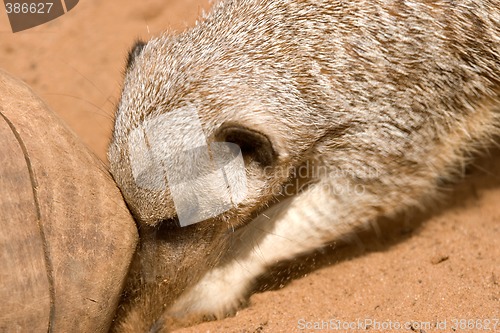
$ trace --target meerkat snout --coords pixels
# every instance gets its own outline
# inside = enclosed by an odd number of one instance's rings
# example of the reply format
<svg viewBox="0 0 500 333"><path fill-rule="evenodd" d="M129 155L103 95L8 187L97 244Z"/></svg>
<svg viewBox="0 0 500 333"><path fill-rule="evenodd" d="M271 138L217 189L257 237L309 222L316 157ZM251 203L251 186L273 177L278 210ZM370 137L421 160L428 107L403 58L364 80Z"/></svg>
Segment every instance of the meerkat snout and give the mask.
<svg viewBox="0 0 500 333"><path fill-rule="evenodd" d="M277 262L311 251L383 216L391 216L409 207L421 206L438 192L443 179L453 179L459 167L469 160L470 153L488 145L500 129L500 26L497 0L468 0L461 5L442 0L431 1L413 0L398 2L382 0L333 1L261 0L222 0L195 27L175 36L166 34L136 45L130 53L109 154L111 171L139 225L140 243L114 331L124 332L167 331L187 319L220 318L230 315L245 302L256 278Z"/></svg>

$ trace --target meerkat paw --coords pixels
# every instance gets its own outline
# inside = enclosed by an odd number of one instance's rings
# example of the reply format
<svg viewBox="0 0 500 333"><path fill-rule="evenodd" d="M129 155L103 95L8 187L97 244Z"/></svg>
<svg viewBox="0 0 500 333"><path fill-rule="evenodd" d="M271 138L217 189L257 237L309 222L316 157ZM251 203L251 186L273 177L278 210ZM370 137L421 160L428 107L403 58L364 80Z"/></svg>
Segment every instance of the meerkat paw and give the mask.
<svg viewBox="0 0 500 333"><path fill-rule="evenodd" d="M183 294L174 304L167 313L174 318L188 317L192 318L195 316L204 320L212 320L219 319L234 315L239 308L246 305L251 283L251 279L246 279L247 275L242 272L235 274L226 268L217 268L207 273L193 288Z"/></svg>

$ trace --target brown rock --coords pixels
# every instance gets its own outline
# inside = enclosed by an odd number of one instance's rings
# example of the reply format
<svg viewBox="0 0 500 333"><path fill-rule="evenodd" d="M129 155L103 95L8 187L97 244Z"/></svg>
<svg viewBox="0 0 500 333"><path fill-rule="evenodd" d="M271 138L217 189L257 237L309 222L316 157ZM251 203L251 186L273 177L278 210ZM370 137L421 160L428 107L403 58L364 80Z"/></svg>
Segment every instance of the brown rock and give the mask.
<svg viewBox="0 0 500 333"><path fill-rule="evenodd" d="M110 325L137 241L137 231L119 191L105 167L34 93L27 85L0 70L0 279L0 332L7 332L105 332Z"/></svg>

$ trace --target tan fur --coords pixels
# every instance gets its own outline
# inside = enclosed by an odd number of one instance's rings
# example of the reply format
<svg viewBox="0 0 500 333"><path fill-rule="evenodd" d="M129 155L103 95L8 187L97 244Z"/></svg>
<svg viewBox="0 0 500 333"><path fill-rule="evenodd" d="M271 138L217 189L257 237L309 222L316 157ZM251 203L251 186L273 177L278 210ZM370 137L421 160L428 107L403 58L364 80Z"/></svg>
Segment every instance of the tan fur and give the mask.
<svg viewBox="0 0 500 333"><path fill-rule="evenodd" d="M136 57L126 75L109 155L112 172L139 224L142 242L137 254L127 293L128 297L119 312L119 322L114 330L122 332L162 332L188 319L219 318L228 315L244 302L255 278L272 264L314 249L382 216L391 215L408 207L422 204L438 191L441 182L455 175L473 152L491 144L492 136L499 133L500 111L500 0L466 0L462 1L424 0L395 1L383 0L336 1L268 0L227 0L221 2L193 28L177 36L165 35L152 39ZM237 124L268 136L276 155L274 163L265 169L250 160L246 164L249 191L245 200L235 208L215 218L184 228L165 228L160 222L175 217L176 213L169 191L153 191L140 188L132 177L128 148L129 133L146 120L188 106L196 109L209 142L214 141L217 130L226 124ZM311 164L329 171L329 177L312 173L306 176L309 187L293 196L277 197L275 189L282 188L297 178L292 171ZM181 133L185 128L171 128Z"/></svg>

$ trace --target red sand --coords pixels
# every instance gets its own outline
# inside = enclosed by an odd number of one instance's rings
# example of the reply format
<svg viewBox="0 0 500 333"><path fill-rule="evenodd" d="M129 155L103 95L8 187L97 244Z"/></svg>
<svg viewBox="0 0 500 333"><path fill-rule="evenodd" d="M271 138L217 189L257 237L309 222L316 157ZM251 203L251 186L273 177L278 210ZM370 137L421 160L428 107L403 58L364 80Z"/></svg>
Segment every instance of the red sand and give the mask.
<svg viewBox="0 0 500 333"><path fill-rule="evenodd" d="M331 247L281 269L270 278L261 280L262 287L277 279L283 280L269 290L252 295L248 308L243 309L234 317L181 330L178 332L274 332L307 331L372 332L381 331L424 332L489 332L500 330L500 150L492 150L488 156L481 159L470 168L466 180L453 187L447 200L433 212L403 216L393 221L379 223L379 231L370 230L354 237L347 244ZM4 10L0 12L0 67L25 80L74 130L103 161L112 127L112 117L119 94L126 54L136 37L147 38L167 29L179 31L193 22L202 9L210 8L205 0L137 1L83 0L71 12L45 25L12 35ZM398 324L404 326L408 321L414 326L397 329ZM339 319L344 328L334 329ZM362 326L372 320L371 327Z"/></svg>

